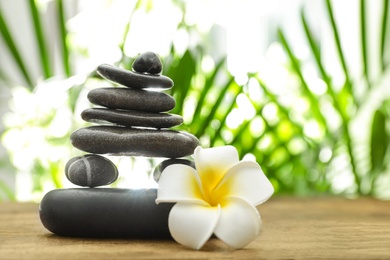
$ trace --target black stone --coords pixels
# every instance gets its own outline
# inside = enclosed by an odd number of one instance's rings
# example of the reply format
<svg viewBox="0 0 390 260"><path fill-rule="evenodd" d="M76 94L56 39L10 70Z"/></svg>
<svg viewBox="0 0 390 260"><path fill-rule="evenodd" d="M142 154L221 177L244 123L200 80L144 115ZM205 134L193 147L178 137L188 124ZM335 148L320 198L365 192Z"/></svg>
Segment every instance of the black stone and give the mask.
<svg viewBox="0 0 390 260"><path fill-rule="evenodd" d="M108 185L116 181L118 177L118 171L115 165L108 159L102 156L91 154L75 157L69 160L65 167L65 174L69 181L73 183L80 186L95 187L97 186Z"/></svg>
<svg viewBox="0 0 390 260"><path fill-rule="evenodd" d="M100 124L108 122L123 126L131 127L132 126L148 127L155 128L167 128L175 126L182 124L183 120L181 116L171 114L161 113L155 113L135 111L123 110L119 110L100 108L94 108L90 109L87 109L82 112L81 116L85 121L90 122L98 123Z"/></svg>
<svg viewBox="0 0 390 260"><path fill-rule="evenodd" d="M107 64L103 64L98 66L97 70L98 74L104 78L113 82L127 87L136 89L153 88L169 89L174 85L173 81L169 78L163 75L156 75L146 74L134 72L119 68Z"/></svg>
<svg viewBox="0 0 390 260"><path fill-rule="evenodd" d="M133 70L136 72L142 73L159 74L162 72L162 63L160 59L155 53L151 52L146 52L139 55L134 62L132 66Z"/></svg>
<svg viewBox="0 0 390 260"><path fill-rule="evenodd" d="M52 190L45 195L41 202L39 212L41 221L45 228L54 233L61 236L103 238L123 238L156 239L171 238L168 226L168 216L173 204L169 203L162 203L157 205L155 202L157 195L156 189L140 189L136 190L126 189L100 188L78 188L76 189L64 189Z"/></svg>
<svg viewBox="0 0 390 260"><path fill-rule="evenodd" d="M109 108L116 109L135 110L149 112L165 112L170 110L174 108L176 104L174 98L166 93L160 92L141 90L137 90L126 88L97 88L89 92L87 97L91 103Z"/></svg>
<svg viewBox="0 0 390 260"><path fill-rule="evenodd" d="M73 146L86 152L100 154L122 155L129 156L161 157L172 158L184 157L193 154L194 150L198 145L199 141L196 137L188 133L169 130L158 130L146 129L128 128L112 126L90 126L90 127L78 129L71 135L70 139Z"/></svg>
<svg viewBox="0 0 390 260"><path fill-rule="evenodd" d="M156 182L158 182L160 178L161 174L164 170L166 168L171 165L176 164L181 164L189 166L195 169L195 163L192 161L184 159L169 159L163 161L155 167L153 174L153 177Z"/></svg>

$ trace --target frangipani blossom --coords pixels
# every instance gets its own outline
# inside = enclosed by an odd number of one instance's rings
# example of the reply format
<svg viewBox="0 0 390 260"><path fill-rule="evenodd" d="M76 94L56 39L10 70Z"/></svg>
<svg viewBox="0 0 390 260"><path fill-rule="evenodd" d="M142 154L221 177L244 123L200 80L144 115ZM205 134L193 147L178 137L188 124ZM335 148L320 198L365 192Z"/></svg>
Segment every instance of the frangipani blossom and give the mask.
<svg viewBox="0 0 390 260"><path fill-rule="evenodd" d="M161 174L156 203L169 202L176 202L169 214L168 226L172 237L178 242L186 246L199 250L213 234L232 247L239 248L244 247L256 238L260 232L261 220L259 213L255 206L265 202L274 192L273 187L256 162L246 161L239 161L237 150L232 145L205 149L197 147L194 153L194 158L196 170L189 166L181 164L174 164L167 167Z"/></svg>

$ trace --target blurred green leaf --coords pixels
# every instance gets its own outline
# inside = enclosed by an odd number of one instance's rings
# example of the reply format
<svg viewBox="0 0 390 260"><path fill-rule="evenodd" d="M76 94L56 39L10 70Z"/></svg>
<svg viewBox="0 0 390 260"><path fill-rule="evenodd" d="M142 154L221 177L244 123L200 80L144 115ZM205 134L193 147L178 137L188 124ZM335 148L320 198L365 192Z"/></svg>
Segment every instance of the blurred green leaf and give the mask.
<svg viewBox="0 0 390 260"><path fill-rule="evenodd" d="M6 198L8 200L15 201L16 199L16 197L13 191L12 190L4 181L0 180L0 192L1 190L6 196L5 200ZM2 200L0 195L0 201ZM1 195L1 192L0 193Z"/></svg>
<svg viewBox="0 0 390 260"><path fill-rule="evenodd" d="M390 0L383 0L383 11L381 28L380 39L380 57L382 73L385 70L387 66L385 58L386 37L388 33L387 27L388 25L389 2L389 1Z"/></svg>
<svg viewBox="0 0 390 260"><path fill-rule="evenodd" d="M30 73L25 66L25 63L22 58L20 54L18 46L16 45L14 40L10 32L8 24L6 22L0 8L0 30L1 34L0 35L3 37L4 41L11 53L13 58L15 61L26 82L31 91L34 87L34 84Z"/></svg>
<svg viewBox="0 0 390 260"><path fill-rule="evenodd" d="M388 134L386 130L386 118L385 114L379 109L375 111L372 124L371 131L370 147L371 167L371 174L377 173L383 170L384 166L384 160L388 147L389 138Z"/></svg>
<svg viewBox="0 0 390 260"><path fill-rule="evenodd" d="M339 99L339 98L335 92L331 82L331 78L330 77L326 71L323 64L322 63L320 55L320 51L317 43L315 42L313 34L310 29L306 19L305 13L304 12L302 8L301 11L301 20L305 33L307 39L312 53L315 59L315 61L321 76L327 86L327 92L332 99L332 101L333 105L339 114L343 119L345 121L347 117L345 111L345 107L340 106Z"/></svg>
<svg viewBox="0 0 390 260"><path fill-rule="evenodd" d="M349 77L349 72L347 66L345 56L342 49L341 44L341 42L339 34L338 29L334 16L333 8L331 2L331 0L326 0L326 7L331 25L336 46L339 59L340 62L343 69L344 74L346 83L345 86L349 93L353 94L353 93L350 76Z"/></svg>
<svg viewBox="0 0 390 260"><path fill-rule="evenodd" d="M369 78L369 72L368 55L367 40L366 11L365 0L360 0L360 29L361 43L362 49L361 47L362 52L363 64L363 69L364 75L368 83L370 81Z"/></svg>
<svg viewBox="0 0 390 260"><path fill-rule="evenodd" d="M224 57L218 62L213 71L209 77L207 77L206 82L200 94L200 96L197 103L193 117L193 122L197 122L199 119L201 111L205 104L205 100L212 87L215 86L215 80L223 65L225 64L226 58Z"/></svg>
<svg viewBox="0 0 390 260"><path fill-rule="evenodd" d="M124 46L125 46L130 29L133 16L136 11L141 8L142 4L145 1L141 0L137 0L137 1L134 8L131 10L128 21L125 26L124 30L123 37L122 41L119 43L119 47L121 50L122 54L124 54ZM122 57L123 59L125 55L122 55Z"/></svg>
<svg viewBox="0 0 390 260"><path fill-rule="evenodd" d="M40 16L37 7L35 0L28 0L31 16L33 22L35 33L36 40L38 44L39 50L40 58L42 69L44 76L44 78L50 78L52 75L52 73L49 59L48 50L45 40L44 34L42 28Z"/></svg>
<svg viewBox="0 0 390 260"><path fill-rule="evenodd" d="M226 121L228 116L236 106L236 98L232 98L232 99L229 104L221 115L220 118L220 123L219 127L215 130L214 134L211 139L210 143L210 147L213 147L215 144L217 140L223 140L221 133L222 129L225 127ZM242 87L241 85L233 95L234 97L238 96L238 94L242 92L243 85Z"/></svg>
<svg viewBox="0 0 390 260"><path fill-rule="evenodd" d="M318 43L316 43L315 38L313 34L308 25L304 11L302 7L300 17L301 15L301 22L304 29L305 35L308 41L311 50L316 62L316 64L323 79L327 84L329 88L330 82L330 78L328 74L327 74L323 65L321 61L320 51L318 45Z"/></svg>
<svg viewBox="0 0 390 260"><path fill-rule="evenodd" d="M63 186L62 183L61 178L63 174L63 170L58 166L62 165L57 161L58 162L49 162L49 168L50 174L52 178L54 184L57 189L62 187Z"/></svg>
<svg viewBox="0 0 390 260"><path fill-rule="evenodd" d="M234 80L234 76L230 76L227 80L226 84L220 89L218 93L217 98L213 104L211 109L209 113L206 117L207 118L202 118L198 124L197 130L195 133L196 136L199 137L203 135L207 126L209 125L213 118L214 118L217 111L221 106L222 102L224 99L229 88L240 88Z"/></svg>
<svg viewBox="0 0 390 260"><path fill-rule="evenodd" d="M321 112L320 105L317 99L310 90L301 70L300 65L298 60L293 53L293 52L288 42L284 35L283 31L280 28L278 31L278 35L280 39L283 46L287 52L289 58L292 64L294 70L297 74L302 84L303 90L304 90L304 94L308 99L310 103L313 114L320 125L323 128L327 131L328 130L326 121L324 117Z"/></svg>
<svg viewBox="0 0 390 260"><path fill-rule="evenodd" d="M71 76L70 59L69 51L68 47L67 38L66 21L64 8L63 1L61 0L56 0L56 4L58 19L58 24L59 28L61 45L62 59L62 64L64 68L65 74L65 75L69 77Z"/></svg>
<svg viewBox="0 0 390 260"><path fill-rule="evenodd" d="M176 106L171 113L178 113L183 111L184 102L189 90L191 86L191 82L193 77L196 73L196 61L192 54L190 50L187 50L184 54L175 68L173 75L171 75L172 80L173 80L175 85L171 92L174 96L176 100Z"/></svg>

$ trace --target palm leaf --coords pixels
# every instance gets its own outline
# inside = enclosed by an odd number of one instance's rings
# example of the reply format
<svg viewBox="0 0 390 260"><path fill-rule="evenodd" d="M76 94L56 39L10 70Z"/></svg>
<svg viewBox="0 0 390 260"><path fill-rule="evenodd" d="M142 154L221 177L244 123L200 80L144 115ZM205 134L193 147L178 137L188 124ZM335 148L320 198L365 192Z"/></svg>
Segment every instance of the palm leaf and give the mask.
<svg viewBox="0 0 390 260"><path fill-rule="evenodd" d="M34 88L34 84L31 75L25 66L25 63L22 58L18 50L18 48L11 34L8 26L6 22L0 8L0 29L1 35L3 38L6 44L12 55L12 56L16 63L26 82L28 87L32 90Z"/></svg>
<svg viewBox="0 0 390 260"><path fill-rule="evenodd" d="M363 62L363 69L364 75L368 83L369 81L369 72L368 55L367 42L367 38L366 15L365 0L360 0L360 17L361 43L362 49L361 47L362 52Z"/></svg>
<svg viewBox="0 0 390 260"><path fill-rule="evenodd" d="M210 147L213 147L218 139L222 139L221 136L221 132L222 130L225 126L228 115L229 115L236 105L236 100L234 99L233 98L231 102L221 117L220 125L219 126L215 131L213 136L210 141ZM194 122L196 122L195 120Z"/></svg>
<svg viewBox="0 0 390 260"><path fill-rule="evenodd" d="M49 56L47 51L48 49L44 39L43 30L42 31L41 21L36 4L35 0L28 0L31 16L33 22L35 33L36 40L38 44L39 50L40 58L42 69L44 76L44 78L48 78L52 76L52 74L49 60Z"/></svg>
<svg viewBox="0 0 390 260"><path fill-rule="evenodd" d="M176 101L176 105L172 113L182 113L185 100L190 89L193 76L196 74L196 61L192 54L190 50L187 50L182 57L177 65L173 71L174 75L171 76L175 84L174 89L172 93L175 97Z"/></svg>
<svg viewBox="0 0 390 260"><path fill-rule="evenodd" d="M301 22L304 29L305 35L310 47L310 49L314 57L316 65L320 73L322 78L327 86L327 92L332 99L333 103L333 105L338 112L342 119L345 121L347 120L347 114L341 106L338 97L334 91L331 81L330 77L326 71L324 65L323 65L321 60L319 48L317 43L315 42L313 34L308 25L303 9L301 9Z"/></svg>
<svg viewBox="0 0 390 260"><path fill-rule="evenodd" d="M334 17L333 8L330 0L326 0L326 5L328 14L332 29L335 42L339 59L341 63L345 78L345 85L344 85L348 92L353 96L352 85L350 78L349 73L344 55L342 48L337 25Z"/></svg>
<svg viewBox="0 0 390 260"><path fill-rule="evenodd" d="M199 125L195 134L198 137L202 136L205 132L206 127L207 127L215 116L218 109L221 105L223 100L225 97L227 93L229 88L232 87L239 88L239 87L234 80L234 76L229 76L228 80L227 78L227 83L220 89L217 100L212 104L212 107L209 113L206 117L207 118L202 118L202 120L200 120Z"/></svg>
<svg viewBox="0 0 390 260"><path fill-rule="evenodd" d="M383 10L382 21L380 39L380 48L381 66L382 72L385 71L387 64L386 65L385 54L385 50L386 42L388 17L389 5L389 0L383 0Z"/></svg>
<svg viewBox="0 0 390 260"><path fill-rule="evenodd" d="M233 145L237 144L242 136L247 131L250 126L250 125L252 122L252 120L247 120L242 124L241 124L233 139L230 144ZM250 100L256 109L256 115L261 115L262 111L264 107L264 103L262 104L255 104Z"/></svg>
<svg viewBox="0 0 390 260"><path fill-rule="evenodd" d="M222 58L217 64L212 73L206 80L204 87L203 87L194 112L193 118L192 122L198 122L200 115L202 107L204 107L205 101L207 95L210 91L215 82L216 77L225 63L226 59Z"/></svg>
<svg viewBox="0 0 390 260"><path fill-rule="evenodd" d="M305 136L303 130L303 126L291 119L289 113L289 109L284 106L279 102L278 102L277 98L274 94L269 91L269 88L260 78L256 77L255 78L259 84L260 88L264 91L265 94L269 99L272 102L277 106L279 111L284 117L288 119L292 126L297 132L300 136L304 137L308 144L313 147L318 147L318 144L309 138Z"/></svg>
<svg viewBox="0 0 390 260"><path fill-rule="evenodd" d="M371 129L370 149L371 167L370 171L372 179L372 183L373 184L378 174L383 170L384 166L384 161L388 148L389 137L386 128L386 115L379 109L375 111ZM374 186L372 184L371 190L372 193L374 190Z"/></svg>
<svg viewBox="0 0 390 260"><path fill-rule="evenodd" d="M65 18L65 13L64 9L63 2L62 0L57 0L56 3L57 12L58 16L58 23L60 34L61 48L62 58L62 62L66 76L71 76L71 73L69 51L67 41L67 32L65 24L66 19Z"/></svg>
<svg viewBox="0 0 390 260"><path fill-rule="evenodd" d="M301 70L298 60L293 53L291 48L284 35L283 31L279 28L278 33L279 37L284 48L286 50L293 67L294 70L297 74L302 84L303 89L305 94L309 101L314 115L317 121L320 125L320 126L326 130L328 130L326 121L320 110L319 103L316 98L310 90Z"/></svg>

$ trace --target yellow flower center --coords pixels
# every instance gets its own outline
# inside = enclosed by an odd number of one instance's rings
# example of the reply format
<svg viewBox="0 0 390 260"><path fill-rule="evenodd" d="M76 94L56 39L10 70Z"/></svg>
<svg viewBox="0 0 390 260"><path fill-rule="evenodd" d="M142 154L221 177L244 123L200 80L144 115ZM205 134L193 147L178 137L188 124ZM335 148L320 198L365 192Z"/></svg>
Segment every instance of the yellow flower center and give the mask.
<svg viewBox="0 0 390 260"><path fill-rule="evenodd" d="M202 187L203 191L204 200L213 207L217 206L222 204L225 197L227 196L229 189L226 185L216 188L220 180L221 179L216 176L224 176L220 174L216 174L215 170L214 170L209 169L209 170L204 172L201 176Z"/></svg>

